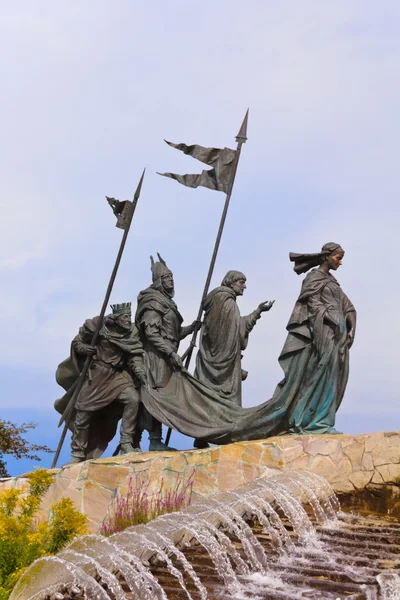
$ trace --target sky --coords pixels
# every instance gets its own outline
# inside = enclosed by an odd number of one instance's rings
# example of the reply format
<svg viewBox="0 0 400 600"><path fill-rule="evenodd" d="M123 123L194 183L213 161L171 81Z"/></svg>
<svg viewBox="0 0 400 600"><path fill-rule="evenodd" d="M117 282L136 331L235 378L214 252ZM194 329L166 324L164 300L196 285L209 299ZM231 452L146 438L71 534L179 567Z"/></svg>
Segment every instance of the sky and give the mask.
<svg viewBox="0 0 400 600"><path fill-rule="evenodd" d="M337 428L347 433L397 429L400 422L398 340L400 336L399 302L400 298L398 230L400 224L398 148L400 136L400 6L397 0L337 0L328 3L317 0L223 0L119 1L89 0L24 0L0 3L0 112L2 139L0 147L0 274L1 278L0 417L17 423L33 421L38 424L28 439L56 448L60 434L52 402L62 394L53 377L58 364L68 355L70 343L84 320L99 313L121 237L104 196L131 199L144 166L147 170L140 199L110 302L136 302L137 293L151 283L149 256L159 251L175 275L176 300L187 324L196 317L224 201L224 194L202 188L190 189L158 176L156 172L199 173L204 165L167 146L163 140L235 149L235 136L249 107L248 141L244 146L211 287L216 287L229 269L245 272L248 288L239 303L242 314L249 314L261 301L275 299L275 306L255 325L242 365L250 374L243 387L244 406L256 405L270 398L283 375L277 360L286 336L285 328L302 283L288 259L288 252L318 252L326 241L340 242L347 254L336 276L358 311L358 329L351 355L350 381L337 417ZM10 473L18 474L32 468L35 462L8 460ZM191 440L174 433L170 442L178 448L191 448ZM44 455L40 466L50 466L52 456ZM68 441L59 462L68 460Z"/></svg>

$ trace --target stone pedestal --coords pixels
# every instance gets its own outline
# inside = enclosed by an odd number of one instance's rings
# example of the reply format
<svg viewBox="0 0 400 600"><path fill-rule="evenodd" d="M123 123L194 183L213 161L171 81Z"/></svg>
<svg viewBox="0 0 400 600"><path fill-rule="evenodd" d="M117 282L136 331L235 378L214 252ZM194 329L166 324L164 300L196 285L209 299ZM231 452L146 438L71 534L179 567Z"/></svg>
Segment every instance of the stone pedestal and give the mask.
<svg viewBox="0 0 400 600"><path fill-rule="evenodd" d="M193 496L208 496L219 491L233 490L244 483L277 470L288 469L306 469L324 477L337 493L351 493L368 487L400 483L400 432L380 432L370 434L348 435L282 436L259 441L243 442L201 450L141 453L112 458L105 458L55 469L55 480L45 496L41 509L43 517L47 516L51 506L65 496L70 497L78 509L89 517L91 531L96 532L105 516L113 495L117 491L125 495L131 479L133 485L147 485L149 493L159 490L162 480L166 489L180 481L193 480ZM24 488L27 480L21 476L1 481L0 486Z"/></svg>

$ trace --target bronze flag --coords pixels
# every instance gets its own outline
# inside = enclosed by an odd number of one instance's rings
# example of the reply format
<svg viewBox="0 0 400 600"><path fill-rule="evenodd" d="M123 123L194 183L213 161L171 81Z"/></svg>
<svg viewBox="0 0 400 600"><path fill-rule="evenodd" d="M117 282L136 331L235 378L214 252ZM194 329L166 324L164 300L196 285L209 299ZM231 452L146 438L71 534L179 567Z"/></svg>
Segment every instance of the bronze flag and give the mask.
<svg viewBox="0 0 400 600"><path fill-rule="evenodd" d="M237 151L226 148L221 149L215 148L208 148L195 144L189 146L183 143L177 144L172 143L165 140L167 144L200 161L213 167L211 170L203 170L201 174L192 174L180 175L172 173L157 173L173 179L186 186L194 188L201 186L218 191L228 193L229 185L231 178L233 164Z"/></svg>
<svg viewBox="0 0 400 600"><path fill-rule="evenodd" d="M115 198L107 197L106 198L115 215L117 218L116 227L121 229L126 230L130 223L133 215L134 207L133 202L129 201L130 200L122 201L116 200Z"/></svg>

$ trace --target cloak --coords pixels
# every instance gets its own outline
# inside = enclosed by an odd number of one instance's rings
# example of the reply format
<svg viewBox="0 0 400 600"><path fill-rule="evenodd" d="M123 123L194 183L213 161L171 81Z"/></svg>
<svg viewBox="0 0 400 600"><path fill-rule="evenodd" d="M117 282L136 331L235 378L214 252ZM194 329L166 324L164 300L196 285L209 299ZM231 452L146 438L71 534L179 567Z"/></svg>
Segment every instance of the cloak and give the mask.
<svg viewBox="0 0 400 600"><path fill-rule="evenodd" d="M334 425L336 412L342 400L347 383L349 366L348 327L347 317L356 310L333 276L314 269L305 277L300 294L287 326L288 334L286 342L279 358L285 377L278 385L272 398L259 406L244 408L236 405L185 371L173 374L167 386L161 390L141 390L143 402L150 413L165 424L183 434L219 444L259 439L290 433L335 433ZM335 326L323 319L328 313ZM216 337L214 348L219 348Z"/></svg>
<svg viewBox="0 0 400 600"><path fill-rule="evenodd" d="M241 393L241 384L243 377L241 365L241 353L247 346L249 334L260 315L257 310L242 318L236 300L236 296L232 289L226 286L220 286L212 291L206 298L203 304L204 314L199 350L196 360L195 377L216 391L220 396L238 406L242 406Z"/></svg>
<svg viewBox="0 0 400 600"><path fill-rule="evenodd" d="M167 360L170 353L178 351L180 340L184 337L186 328L182 327L183 318L178 310L176 303L168 296L153 285L139 293L135 318L145 352L145 362L151 387L156 388L162 388L167 384L172 374L172 370Z"/></svg>
<svg viewBox="0 0 400 600"><path fill-rule="evenodd" d="M104 322L99 334L96 355L97 360L93 361L90 371L90 384L88 377L85 381L75 404L75 408L69 427L72 430L76 410L94 411L90 428L87 458L98 458L105 450L116 433L118 422L122 416L122 408L115 401L123 390L134 385L131 374L128 370L129 362L143 355L143 349L136 326L132 325L131 330L120 334L109 330ZM86 357L76 352L76 346L80 344L90 344L94 332L97 326L99 317L95 317L86 321L71 345L70 356L59 365L56 372L56 382L66 390L66 394L55 402L54 407L62 415L74 392L76 383L83 366Z"/></svg>

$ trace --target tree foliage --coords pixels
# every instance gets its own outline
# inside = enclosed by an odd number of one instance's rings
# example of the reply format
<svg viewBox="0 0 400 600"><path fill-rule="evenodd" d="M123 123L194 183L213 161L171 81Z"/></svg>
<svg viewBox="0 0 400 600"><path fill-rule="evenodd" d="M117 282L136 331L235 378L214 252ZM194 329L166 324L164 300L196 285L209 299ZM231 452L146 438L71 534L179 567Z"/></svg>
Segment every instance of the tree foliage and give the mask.
<svg viewBox="0 0 400 600"><path fill-rule="evenodd" d="M14 586L20 577L31 563L38 558L51 555L59 551L76 536L87 533L88 518L76 510L70 498L63 498L51 507L49 518L45 521L40 521L39 509L44 495L53 481L53 474L43 469L38 469L26 476L28 489L7 488L0 492L0 600L7 600Z"/></svg>
<svg viewBox="0 0 400 600"><path fill-rule="evenodd" d="M37 425L31 422L18 425L11 422L0 419L0 477L5 477L9 476L4 458L4 455L8 455L13 456L18 459L27 458L32 460L41 461L40 457L35 453L39 452L53 452L47 446L34 444L30 443L24 436L29 430L34 429Z"/></svg>

